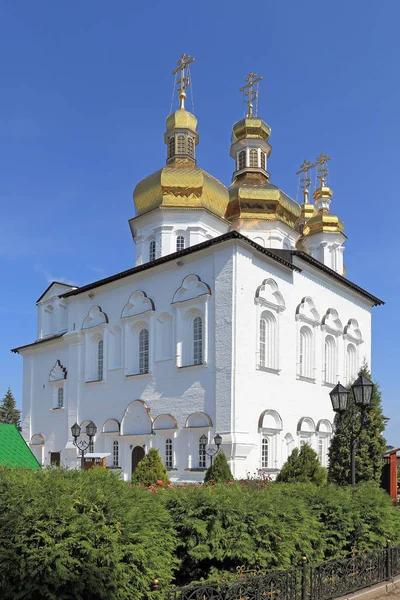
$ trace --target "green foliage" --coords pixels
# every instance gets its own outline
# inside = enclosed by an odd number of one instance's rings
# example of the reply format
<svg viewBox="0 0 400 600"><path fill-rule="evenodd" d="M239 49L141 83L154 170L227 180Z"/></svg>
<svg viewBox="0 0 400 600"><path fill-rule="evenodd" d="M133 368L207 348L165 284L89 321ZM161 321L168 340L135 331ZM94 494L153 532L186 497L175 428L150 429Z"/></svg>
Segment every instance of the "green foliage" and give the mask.
<svg viewBox="0 0 400 600"><path fill-rule="evenodd" d="M150 586L153 579L158 577L164 589L171 582L173 570L175 538L170 517L158 496L137 487L130 486L103 469L95 469L85 472L56 469L37 471L11 470L1 469L0 475L0 597L4 600L107 600L140 600L145 594L152 598Z"/></svg>
<svg viewBox="0 0 400 600"><path fill-rule="evenodd" d="M308 444L304 444L299 451L298 448L294 448L291 454L278 475L277 482L298 482L305 483L310 482L319 485L325 485L327 478L326 470L320 463L317 454Z"/></svg>
<svg viewBox="0 0 400 600"><path fill-rule="evenodd" d="M10 388L8 388L5 396L2 400L0 404L0 423L14 424L20 432L21 429L20 424L20 419L21 415L20 411L16 407L16 403Z"/></svg>
<svg viewBox="0 0 400 600"><path fill-rule="evenodd" d="M224 453L221 450L216 456L212 464L207 471L204 480L205 483L213 482L211 483L224 483L233 482L234 479Z"/></svg>
<svg viewBox="0 0 400 600"><path fill-rule="evenodd" d="M356 454L356 482L371 481L380 482L382 469L382 459L386 446L386 441L382 434L385 428L381 404L381 394L378 384L375 383L370 406L366 412L366 421L360 434ZM357 431L361 418L361 412L355 404L353 393L350 389L349 409L342 418L336 415L334 423L335 431L329 450L329 460L328 481L340 485L346 485L351 483L350 457L350 446L344 431L353 428ZM372 378L365 364L360 372L369 379Z"/></svg>
<svg viewBox="0 0 400 600"><path fill-rule="evenodd" d="M146 487L155 485L160 481L164 486L168 481L167 472L157 449L151 448L146 456L144 456L137 466L132 478L133 482Z"/></svg>

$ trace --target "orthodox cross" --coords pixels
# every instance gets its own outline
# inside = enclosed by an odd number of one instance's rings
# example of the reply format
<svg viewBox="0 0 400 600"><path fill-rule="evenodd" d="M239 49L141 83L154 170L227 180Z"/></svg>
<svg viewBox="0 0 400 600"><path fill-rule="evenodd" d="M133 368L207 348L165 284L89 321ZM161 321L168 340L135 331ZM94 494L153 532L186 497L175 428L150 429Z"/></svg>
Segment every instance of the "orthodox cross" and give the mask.
<svg viewBox="0 0 400 600"><path fill-rule="evenodd" d="M257 77L257 74L251 72L245 79L246 85L240 88L240 92L244 92L244 96L248 98L244 100L248 105L248 112L247 116L252 118L253 114L253 101L258 98L258 86L253 90L253 86L262 80L262 76Z"/></svg>
<svg viewBox="0 0 400 600"><path fill-rule="evenodd" d="M331 159L327 154L321 153L317 159L316 158L316 162L313 166L317 166L317 177L320 181L320 185L322 188L325 184L326 178L329 172L329 170L327 166L327 164Z"/></svg>
<svg viewBox="0 0 400 600"><path fill-rule="evenodd" d="M310 161L306 160L300 165L300 169L295 173L298 175L304 174L300 179L300 187L302 188L305 199L308 195L308 191L311 184L311 178L309 172L314 166Z"/></svg>
<svg viewBox="0 0 400 600"><path fill-rule="evenodd" d="M180 109L184 109L184 103L186 96L185 89L189 86L190 82L189 71L189 66L195 59L186 54L182 54L180 59L177 63L177 68L172 71L172 74L176 76L180 71L180 78L176 80L177 87L176 89L179 93Z"/></svg>

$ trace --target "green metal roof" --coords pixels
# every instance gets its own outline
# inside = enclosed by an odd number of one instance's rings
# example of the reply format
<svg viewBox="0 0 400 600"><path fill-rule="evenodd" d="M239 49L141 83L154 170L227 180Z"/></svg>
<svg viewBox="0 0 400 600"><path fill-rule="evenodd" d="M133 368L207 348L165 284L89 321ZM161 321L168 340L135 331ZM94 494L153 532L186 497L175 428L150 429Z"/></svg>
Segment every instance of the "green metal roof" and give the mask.
<svg viewBox="0 0 400 600"><path fill-rule="evenodd" d="M40 469L40 465L31 451L29 447L18 430L15 425L9 424L4 424L0 423L0 466L3 466L11 468L17 467L21 468Z"/></svg>

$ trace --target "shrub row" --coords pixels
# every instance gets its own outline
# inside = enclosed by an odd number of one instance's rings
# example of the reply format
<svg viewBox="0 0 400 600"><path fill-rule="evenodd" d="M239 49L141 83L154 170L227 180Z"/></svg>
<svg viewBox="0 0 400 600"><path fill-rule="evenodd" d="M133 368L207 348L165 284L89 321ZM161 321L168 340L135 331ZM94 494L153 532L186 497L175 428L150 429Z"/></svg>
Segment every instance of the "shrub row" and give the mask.
<svg viewBox="0 0 400 600"><path fill-rule="evenodd" d="M244 564L249 569L272 569L285 568L297 563L302 553L306 554L310 563L344 556L355 548L360 551L384 546L388 536L394 544L400 543L400 513L392 507L388 496L373 484L362 484L353 489L309 484L268 484L262 488L244 485L190 486L183 488L160 488L156 493L122 482L108 472L96 469L85 473L50 470L37 472L0 470L0 597L5 600L15 599L100 600L152 598L151 581L159 578L162 592L173 582L179 585L214 577Z"/></svg>

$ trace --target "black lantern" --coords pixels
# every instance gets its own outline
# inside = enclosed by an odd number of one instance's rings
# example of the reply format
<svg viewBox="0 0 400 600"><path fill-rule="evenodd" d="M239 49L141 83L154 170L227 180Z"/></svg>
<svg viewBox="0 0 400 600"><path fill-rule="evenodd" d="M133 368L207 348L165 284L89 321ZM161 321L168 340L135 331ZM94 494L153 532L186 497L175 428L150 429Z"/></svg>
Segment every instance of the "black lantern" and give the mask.
<svg viewBox="0 0 400 600"><path fill-rule="evenodd" d="M81 433L81 427L76 423L71 427L71 431L72 435L75 439L79 437Z"/></svg>
<svg viewBox="0 0 400 600"><path fill-rule="evenodd" d="M204 434L200 437L199 442L200 444L205 445L206 445L208 440L207 439L207 438Z"/></svg>
<svg viewBox="0 0 400 600"><path fill-rule="evenodd" d="M97 428L95 424L94 424L92 420L87 426L86 429L86 434L91 438L95 436L97 431Z"/></svg>
<svg viewBox="0 0 400 600"><path fill-rule="evenodd" d="M355 400L355 404L362 409L366 408L370 405L374 384L363 375L360 375L357 379L352 386L352 388Z"/></svg>
<svg viewBox="0 0 400 600"><path fill-rule="evenodd" d="M335 387L330 393L330 395L333 411L339 414L345 413L348 407L349 397L350 393L344 386L338 383Z"/></svg>
<svg viewBox="0 0 400 600"><path fill-rule="evenodd" d="M217 447L218 448L219 448L222 442L222 436L217 433L214 438L214 442Z"/></svg>

